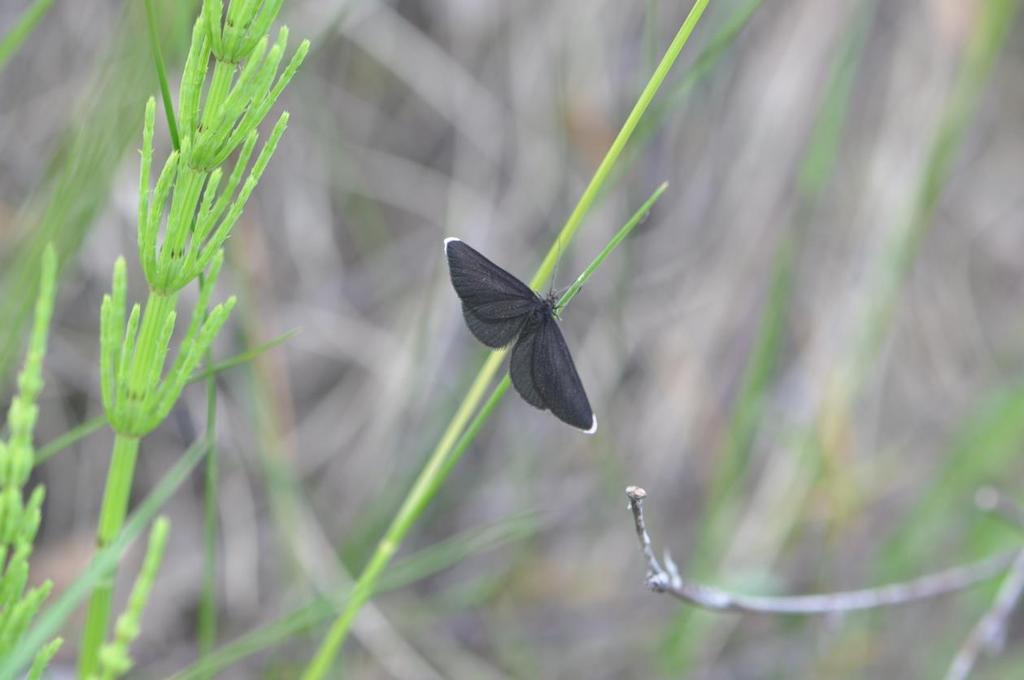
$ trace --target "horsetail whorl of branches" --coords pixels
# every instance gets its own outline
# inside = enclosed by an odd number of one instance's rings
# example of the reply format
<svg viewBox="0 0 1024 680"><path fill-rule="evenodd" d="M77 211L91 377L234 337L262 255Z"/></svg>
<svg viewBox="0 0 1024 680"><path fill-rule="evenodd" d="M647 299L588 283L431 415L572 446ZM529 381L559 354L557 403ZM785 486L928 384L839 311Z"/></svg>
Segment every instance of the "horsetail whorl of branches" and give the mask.
<svg viewBox="0 0 1024 680"><path fill-rule="evenodd" d="M112 292L105 297L101 313L101 383L105 410L116 433L139 438L154 430L167 415L231 311L235 298L207 310L223 259L222 250L276 148L288 122L288 113L282 113L258 154L258 126L308 53L309 43L304 40L279 76L280 66L286 50L288 31L283 27L269 51L267 30L280 9L281 1L258 3L243 1L230 3L225 18L221 1L207 0L194 26L191 45L181 81L179 101L180 148L170 152L153 185L153 149L156 103L151 97L146 106L140 173L138 220L139 259L150 290L145 308L135 303L125 321L126 288L124 259L115 263ZM177 295L185 286L200 279L199 301L174 363L164 372L175 324ZM220 167L236 149L238 153L232 168Z"/></svg>

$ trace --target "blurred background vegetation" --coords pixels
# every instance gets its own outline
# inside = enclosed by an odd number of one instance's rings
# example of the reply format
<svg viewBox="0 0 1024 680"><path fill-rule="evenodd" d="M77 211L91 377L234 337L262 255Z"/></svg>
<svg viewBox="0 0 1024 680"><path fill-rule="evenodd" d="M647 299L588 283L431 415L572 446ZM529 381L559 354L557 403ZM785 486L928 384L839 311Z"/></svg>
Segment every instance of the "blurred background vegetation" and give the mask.
<svg viewBox="0 0 1024 680"><path fill-rule="evenodd" d="M355 630L347 678L935 677L990 601L995 586L922 604L829 620L703 614L648 592L622 488L645 485L650 529L688 573L718 585L762 593L837 590L910 577L1016 545L1020 536L973 508L973 494L984 483L1019 495L1024 427L1024 205L1021 187L1024 44L1017 0L714 0L631 144L610 186L559 263L555 286L566 287L662 179L671 185L650 217L596 274L565 314L563 327L601 427L588 438L513 397L504 401L415 530ZM219 377L218 440L221 462L220 659L232 663L218 677L293 677L321 637L331 612L326 600L358 573L486 355L465 328L441 255L441 238L455 234L525 279L536 268L685 14L687 1L288 0L279 19L313 49L277 108L291 111L290 127L232 238L218 288L240 299L214 354L221 359L300 328L286 343ZM135 245L138 158L144 102L158 91L141 2L56 2L0 72L0 390L6 404L26 330L43 246L53 240L63 263L37 438L43 444L102 413L97 373L99 304L117 255L127 254L134 298L143 292ZM166 507L174 526L136 650L139 677L163 677L194 664L202 555L202 471ZM38 467L33 478L49 489L32 574L64 588L88 565L112 435L104 429ZM134 494L144 496L206 427L204 388L193 386L162 428L143 442ZM157 1L161 46L173 80L180 72L198 2ZM1024 663L1019 621L1003 654L983 664L978 677L1015 677ZM9 32L30 2L0 5L0 36ZM54 669L73 668L73 639L59 652ZM158 124L158 157L169 149L165 125Z"/></svg>

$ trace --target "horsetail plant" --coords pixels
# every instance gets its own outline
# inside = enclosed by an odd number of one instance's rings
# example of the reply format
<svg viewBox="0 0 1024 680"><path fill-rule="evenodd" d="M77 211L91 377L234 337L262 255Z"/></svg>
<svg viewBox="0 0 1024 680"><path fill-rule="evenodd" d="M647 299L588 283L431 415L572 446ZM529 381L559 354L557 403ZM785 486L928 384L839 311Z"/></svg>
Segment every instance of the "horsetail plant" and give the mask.
<svg viewBox="0 0 1024 680"><path fill-rule="evenodd" d="M150 291L144 307L134 303L126 319L126 264L122 257L115 262L111 294L105 296L101 310L101 389L104 407L115 436L97 534L100 549L114 541L124 522L140 440L165 420L231 312L235 298L207 309L223 262L223 248L287 127L288 113L281 114L262 148L256 153L259 135L256 129L309 52L309 41L304 41L279 75L289 33L283 27L270 49L268 31L282 0L237 0L228 4L226 16L220 0L206 0L196 21L180 85L178 123L180 146L169 154L155 182L151 183L156 103L151 97L146 105L140 173L138 220L138 256ZM79 660L79 676L86 679L100 672L100 647L107 635L113 580L113 574L91 594ZM199 300L171 365L166 366L177 318L177 301L181 290L195 280L199 285ZM231 168L222 167L236 150L237 155Z"/></svg>
<svg viewBox="0 0 1024 680"><path fill-rule="evenodd" d="M38 414L37 399L43 387L42 366L55 295L57 264L56 253L52 246L47 248L42 259L42 272L27 356L18 380L18 392L12 401L8 413L9 440L0 440L0 657L4 657L19 645L22 637L52 588L52 584L48 581L37 587L26 590L29 571L29 560L40 521L40 510L45 492L43 486L36 486L25 501L24 489L33 466L34 454L32 436ZM28 677L38 679L62 642L59 638L43 646L36 655Z"/></svg>

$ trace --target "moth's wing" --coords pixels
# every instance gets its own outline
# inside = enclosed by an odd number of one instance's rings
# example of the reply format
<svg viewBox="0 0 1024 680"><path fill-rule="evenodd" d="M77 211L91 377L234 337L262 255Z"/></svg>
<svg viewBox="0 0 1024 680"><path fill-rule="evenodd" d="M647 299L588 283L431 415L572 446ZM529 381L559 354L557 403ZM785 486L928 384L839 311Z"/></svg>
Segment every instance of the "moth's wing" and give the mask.
<svg viewBox="0 0 1024 680"><path fill-rule="evenodd" d="M511 352L509 372L513 386L523 399L536 408L543 409L547 408L534 379L534 369L535 355L539 326L535 324L530 324L523 330Z"/></svg>
<svg viewBox="0 0 1024 680"><path fill-rule="evenodd" d="M462 307L463 315L467 326L476 338L484 344L493 348L499 348L507 346L518 335L529 310L511 318L494 320L493 316L489 319L480 316L469 307L464 301Z"/></svg>
<svg viewBox="0 0 1024 680"><path fill-rule="evenodd" d="M537 296L527 285L511 274L488 259L480 253L457 238L447 238L445 242L445 250L449 265L453 285L461 299L473 301L474 305L510 299L519 299L538 300Z"/></svg>
<svg viewBox="0 0 1024 680"><path fill-rule="evenodd" d="M452 283L463 304L463 313L467 324L475 336L486 345L497 348L508 345L519 333L528 315L542 302L528 286L469 246L457 239L450 238L445 240L445 250L449 266Z"/></svg>
<svg viewBox="0 0 1024 680"><path fill-rule="evenodd" d="M542 402L559 419L587 433L596 432L597 423L566 343L555 319L549 316L544 318L536 332L532 352L532 380Z"/></svg>

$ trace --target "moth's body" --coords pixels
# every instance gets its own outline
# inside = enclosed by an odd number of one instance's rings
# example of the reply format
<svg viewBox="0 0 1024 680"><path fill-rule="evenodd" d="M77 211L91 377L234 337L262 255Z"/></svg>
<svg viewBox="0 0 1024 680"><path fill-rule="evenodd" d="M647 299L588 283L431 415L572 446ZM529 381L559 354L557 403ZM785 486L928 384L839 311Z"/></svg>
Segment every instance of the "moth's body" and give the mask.
<svg viewBox="0 0 1024 680"><path fill-rule="evenodd" d="M536 296L538 305L530 311L523 321L518 334L520 336L534 329L549 320L557 320L556 309L556 301L550 297L541 297L538 293Z"/></svg>
<svg viewBox="0 0 1024 680"><path fill-rule="evenodd" d="M505 347L516 341L511 351L510 370L513 385L525 401L538 408L549 410L561 420L588 433L596 432L596 418L591 409L556 318L557 304L554 294L542 297L516 278L458 239L445 239L445 252L448 260L453 286L461 300L463 313L467 326L478 340L493 348Z"/></svg>

